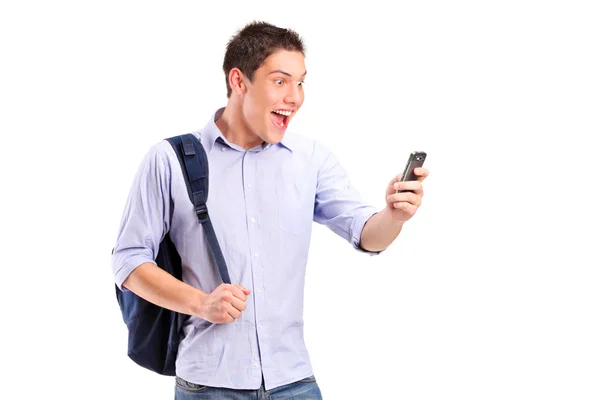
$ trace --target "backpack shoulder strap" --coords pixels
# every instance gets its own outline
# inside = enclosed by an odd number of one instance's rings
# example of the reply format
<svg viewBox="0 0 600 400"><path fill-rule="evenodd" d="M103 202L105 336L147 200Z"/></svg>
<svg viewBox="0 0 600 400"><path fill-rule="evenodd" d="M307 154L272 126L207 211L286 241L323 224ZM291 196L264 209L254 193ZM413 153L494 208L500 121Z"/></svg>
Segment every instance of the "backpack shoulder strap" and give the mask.
<svg viewBox="0 0 600 400"><path fill-rule="evenodd" d="M202 225L208 242L212 258L218 269L223 282L231 284L226 264L219 245L208 211L206 204L208 198L209 180L209 167L207 155L200 141L192 133L182 135L173 137L167 139L173 148L179 160L187 187L188 193L190 200L194 206L198 220Z"/></svg>

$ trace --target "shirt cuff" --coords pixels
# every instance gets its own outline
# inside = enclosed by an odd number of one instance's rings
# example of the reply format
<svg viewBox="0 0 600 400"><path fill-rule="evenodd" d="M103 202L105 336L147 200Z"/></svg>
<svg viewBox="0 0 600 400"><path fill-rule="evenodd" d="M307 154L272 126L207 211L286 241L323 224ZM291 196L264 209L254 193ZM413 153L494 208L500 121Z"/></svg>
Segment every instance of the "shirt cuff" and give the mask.
<svg viewBox="0 0 600 400"><path fill-rule="evenodd" d="M123 291L127 291L127 288L123 287L123 283L133 271L135 269L139 266L145 263L155 263L154 259L139 253L137 248L135 254L128 254L128 250L123 250L114 254L113 257L113 264L116 270L115 275L115 282L118 288Z"/></svg>
<svg viewBox="0 0 600 400"><path fill-rule="evenodd" d="M379 210L373 207L368 207L363 210L354 217L351 226L351 243L354 248L358 251L362 253L368 254L372 256L377 255L381 253L385 250L375 251L371 251L363 249L360 245L360 240L362 232L366 223L371 217L379 212Z"/></svg>

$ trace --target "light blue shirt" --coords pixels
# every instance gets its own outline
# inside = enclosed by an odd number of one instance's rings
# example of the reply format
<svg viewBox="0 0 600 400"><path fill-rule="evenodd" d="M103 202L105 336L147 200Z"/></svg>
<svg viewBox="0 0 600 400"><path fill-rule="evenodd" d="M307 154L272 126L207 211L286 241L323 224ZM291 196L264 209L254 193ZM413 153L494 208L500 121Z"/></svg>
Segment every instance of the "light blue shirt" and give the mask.
<svg viewBox="0 0 600 400"><path fill-rule="evenodd" d="M258 146L248 150L227 141L214 123L224 109L220 108L203 129L194 133L201 141L209 160L209 195L207 207L233 283L239 283L251 290L242 317L229 324L213 324L198 317L190 317L185 325L176 365L176 374L187 381L203 385L239 389L258 389L263 377L267 390L305 378L313 373L303 334L303 307L305 272L313 221L327 226L361 252L365 252L359 245L360 235L367 220L379 210L365 203L332 153L319 142L288 131L280 144ZM167 230L182 259L183 281L209 294L221 283L216 266L212 262L202 226L198 222L186 188L177 156L167 141L161 141L150 148L135 177L121 222L112 260L115 282L123 291L122 283L138 265L154 261L160 243Z"/></svg>

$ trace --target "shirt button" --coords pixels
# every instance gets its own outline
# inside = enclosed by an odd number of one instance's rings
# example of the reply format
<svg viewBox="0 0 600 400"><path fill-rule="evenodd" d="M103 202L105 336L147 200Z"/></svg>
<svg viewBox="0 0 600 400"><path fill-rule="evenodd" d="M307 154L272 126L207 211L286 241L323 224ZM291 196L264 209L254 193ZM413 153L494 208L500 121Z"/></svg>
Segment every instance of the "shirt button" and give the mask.
<svg viewBox="0 0 600 400"><path fill-rule="evenodd" d="M223 152L227 150L226 149L225 147L221 147L221 151Z"/></svg>
<svg viewBox="0 0 600 400"><path fill-rule="evenodd" d="M254 254L257 259L259 257L259 253L256 253Z"/></svg>
<svg viewBox="0 0 600 400"><path fill-rule="evenodd" d="M254 223L256 222L255 218L251 218L251 222Z"/></svg>
<svg viewBox="0 0 600 400"><path fill-rule="evenodd" d="M247 185L248 188L251 188L252 186L249 182Z"/></svg>
<svg viewBox="0 0 600 400"><path fill-rule="evenodd" d="M258 363L254 363L254 365L253 363L254 367L258 367Z"/></svg>
<svg viewBox="0 0 600 400"><path fill-rule="evenodd" d="M259 324L259 328L263 328L263 324Z"/></svg>
<svg viewBox="0 0 600 400"><path fill-rule="evenodd" d="M258 361L258 357L255 356L253 359L256 361Z"/></svg>
<svg viewBox="0 0 600 400"><path fill-rule="evenodd" d="M262 293L262 289L258 288L260 289L257 289L258 294L259 293Z"/></svg>

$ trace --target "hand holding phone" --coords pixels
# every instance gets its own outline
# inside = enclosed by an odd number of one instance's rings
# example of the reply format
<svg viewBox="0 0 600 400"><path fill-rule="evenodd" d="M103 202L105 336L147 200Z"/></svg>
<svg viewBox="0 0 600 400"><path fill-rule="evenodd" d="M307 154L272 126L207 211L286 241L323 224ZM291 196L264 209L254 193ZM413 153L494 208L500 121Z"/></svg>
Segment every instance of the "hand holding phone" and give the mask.
<svg viewBox="0 0 600 400"><path fill-rule="evenodd" d="M426 158L427 154L422 151L413 151L410 155L407 161L402 177L401 181L405 182L406 181L416 181L418 177L414 173L414 169L422 167ZM407 192L411 190L397 190L397 193Z"/></svg>

